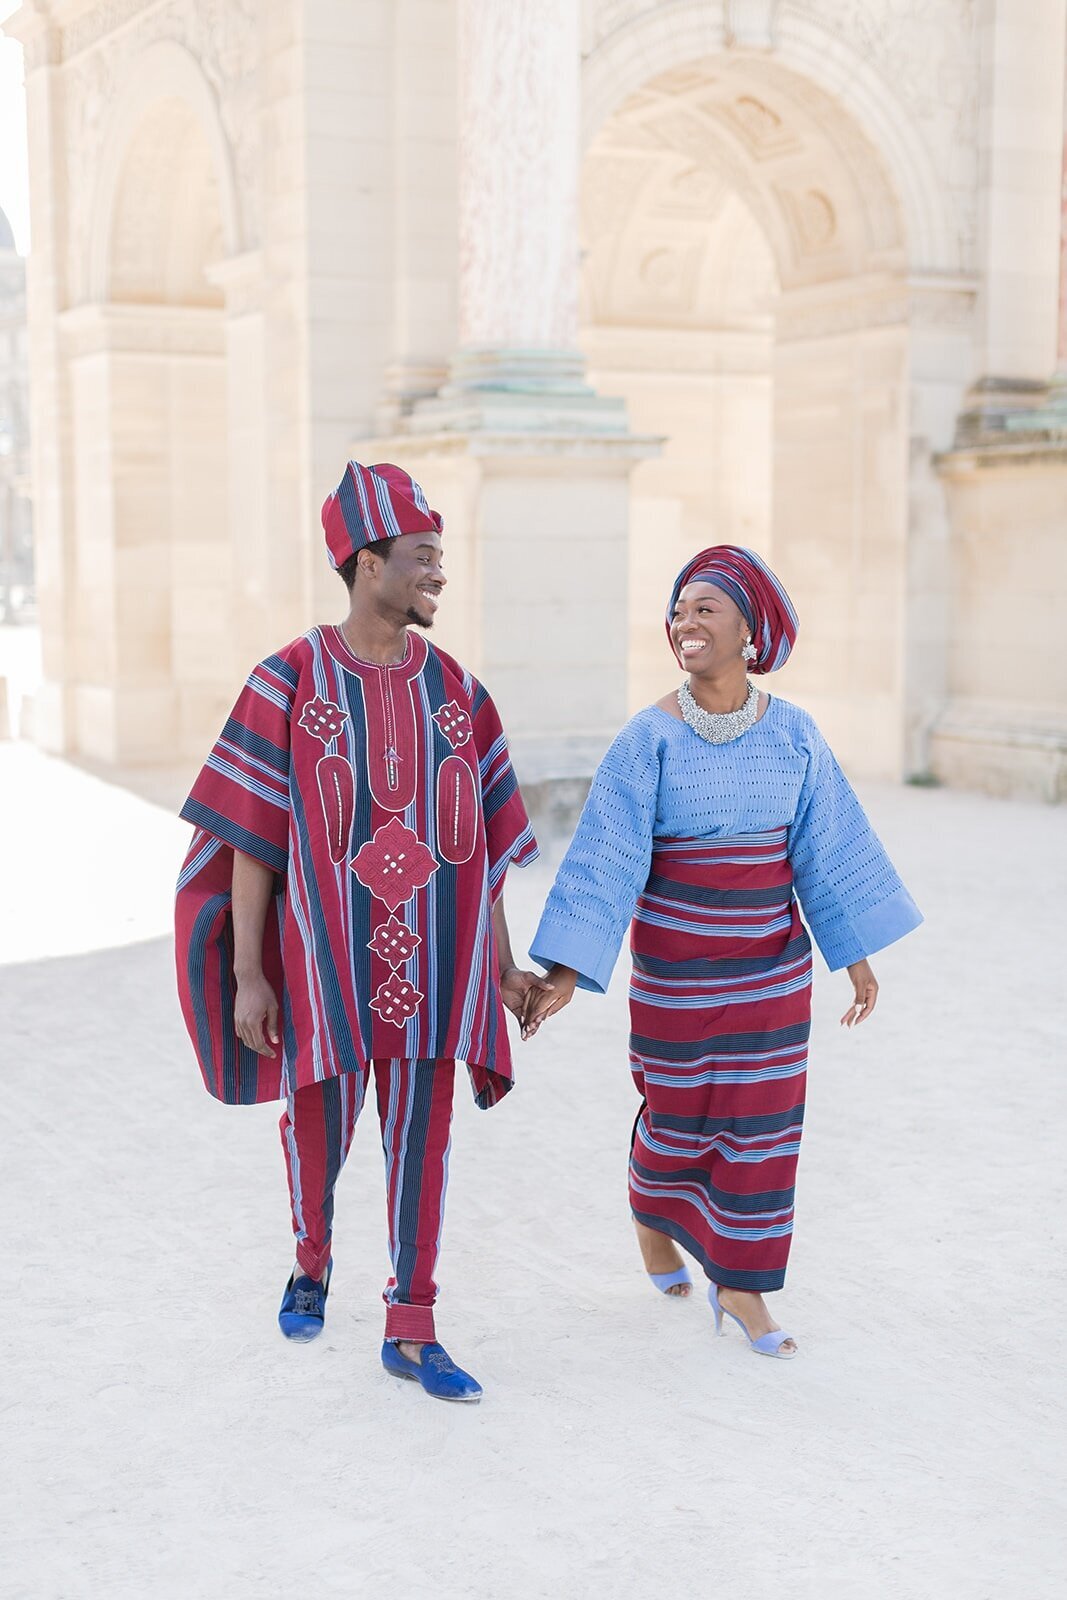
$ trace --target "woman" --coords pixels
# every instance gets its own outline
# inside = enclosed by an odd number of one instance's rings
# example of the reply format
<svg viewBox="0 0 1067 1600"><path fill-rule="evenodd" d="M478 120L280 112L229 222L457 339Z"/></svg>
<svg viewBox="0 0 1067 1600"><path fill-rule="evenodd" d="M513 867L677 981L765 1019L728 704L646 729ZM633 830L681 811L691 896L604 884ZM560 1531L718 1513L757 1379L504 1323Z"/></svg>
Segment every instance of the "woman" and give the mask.
<svg viewBox="0 0 1067 1600"><path fill-rule="evenodd" d="M781 668L796 641L797 617L783 586L753 551L724 544L702 552L678 575L667 612L667 637L688 678L678 690L635 715L610 747L595 777L573 841L558 872L531 950L555 988L530 997L524 1019L527 1036L570 1001L576 986L603 993L632 918L631 1067L641 1099L630 1159L630 1200L645 1265L657 1289L685 1296L692 1286L678 1244L701 1263L719 1332L724 1312L738 1322L756 1353L789 1359L798 1347L770 1316L762 1294L782 1287L792 1230L794 1185L803 1113L811 982L811 944L796 899L831 971L847 967L854 994L842 1024L865 1022L875 1007L879 988L867 958L920 924L920 916L811 716L788 702L761 692L747 677Z"/></svg>

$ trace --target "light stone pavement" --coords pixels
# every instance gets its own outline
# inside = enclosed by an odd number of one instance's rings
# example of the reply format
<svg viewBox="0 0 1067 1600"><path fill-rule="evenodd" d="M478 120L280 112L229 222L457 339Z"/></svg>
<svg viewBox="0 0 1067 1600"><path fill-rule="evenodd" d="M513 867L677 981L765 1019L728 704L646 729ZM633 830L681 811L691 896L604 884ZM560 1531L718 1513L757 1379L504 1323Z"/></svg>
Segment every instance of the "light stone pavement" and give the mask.
<svg viewBox="0 0 1067 1600"><path fill-rule="evenodd" d="M163 810L20 745L0 746L3 869L0 965L7 1150L2 1169L9 1248L5 1302L0 1591L6 1600L245 1600L254 1597L654 1597L682 1591L813 1600L1010 1600L1054 1595L1063 1560L1054 1439L1062 1420L1065 1308L1053 1235L1064 1211L1066 813L937 791L864 789L869 807L929 923L876 962L883 998L869 1027L842 1034L846 980L817 971L810 1097L790 1282L776 1309L804 1346L793 1364L754 1359L736 1335L714 1342L705 1300L666 1301L644 1281L626 1215L625 1158L635 1099L626 1064L625 959L606 1001L583 996L518 1057L519 1089L490 1114L459 1097L441 1278L440 1334L487 1388L480 1408L446 1407L387 1377L378 1364L385 1265L381 1165L373 1116L359 1129L338 1197L335 1282L325 1336L308 1348L285 1345L273 1321L291 1253L275 1108L223 1109L204 1095L176 1006L169 935L170 889L187 831ZM510 877L507 903L518 942L529 936L550 878L547 864Z"/></svg>

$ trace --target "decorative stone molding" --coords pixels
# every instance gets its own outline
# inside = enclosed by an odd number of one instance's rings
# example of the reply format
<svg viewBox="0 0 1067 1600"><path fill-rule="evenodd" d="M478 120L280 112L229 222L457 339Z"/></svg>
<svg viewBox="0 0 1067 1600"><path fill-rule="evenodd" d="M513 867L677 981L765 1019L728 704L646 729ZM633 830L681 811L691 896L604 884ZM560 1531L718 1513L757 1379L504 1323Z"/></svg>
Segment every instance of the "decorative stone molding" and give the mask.
<svg viewBox="0 0 1067 1600"><path fill-rule="evenodd" d="M763 54L729 49L725 7L702 0L670 0L662 5L594 7L585 33L590 46L583 69L584 134L587 144L613 111L657 76L703 59L749 60L754 68L778 64L834 100L863 134L874 170L887 169L905 219L908 260L916 271L959 272L973 268L976 238L978 41L973 0L831 0L785 0L774 13L773 49Z"/></svg>
<svg viewBox="0 0 1067 1600"><path fill-rule="evenodd" d="M776 308L776 332L780 342L826 338L870 328L907 324L910 304L906 284L900 280L888 278L878 282L848 281L843 290L840 284L824 285L812 290L797 290L781 297Z"/></svg>
<svg viewBox="0 0 1067 1600"><path fill-rule="evenodd" d="M58 317L58 329L63 353L71 360L105 351L127 354L159 355L220 356L224 353L224 316L220 310L177 306L97 306L79 306Z"/></svg>

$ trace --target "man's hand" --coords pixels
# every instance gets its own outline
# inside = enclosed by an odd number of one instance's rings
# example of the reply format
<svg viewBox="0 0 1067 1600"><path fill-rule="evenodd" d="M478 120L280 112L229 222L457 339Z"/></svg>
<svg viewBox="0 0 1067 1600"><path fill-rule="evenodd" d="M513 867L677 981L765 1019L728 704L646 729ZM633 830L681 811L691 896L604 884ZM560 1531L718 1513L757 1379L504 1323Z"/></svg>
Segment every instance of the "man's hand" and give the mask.
<svg viewBox="0 0 1067 1600"><path fill-rule="evenodd" d="M868 1019L875 1006L880 988L868 961L865 959L848 966L847 970L854 988L854 1000L841 1019L841 1025L850 1028Z"/></svg>
<svg viewBox="0 0 1067 1600"><path fill-rule="evenodd" d="M544 1020L565 1007L571 1000L576 986L578 974L575 970L556 963L547 974L547 983L541 986L548 993L539 993L532 988L528 993L523 1021L523 1039L532 1038Z"/></svg>
<svg viewBox="0 0 1067 1600"><path fill-rule="evenodd" d="M234 1011L235 1029L241 1041L254 1052L274 1058L276 1053L270 1046L279 1042L278 1027L278 1003L274 990L261 972L238 982Z"/></svg>
<svg viewBox="0 0 1067 1600"><path fill-rule="evenodd" d="M551 994L552 984L533 972L511 965L500 974L500 991L504 1004L522 1023L521 1035L523 1039L528 1037L524 1018L531 995Z"/></svg>

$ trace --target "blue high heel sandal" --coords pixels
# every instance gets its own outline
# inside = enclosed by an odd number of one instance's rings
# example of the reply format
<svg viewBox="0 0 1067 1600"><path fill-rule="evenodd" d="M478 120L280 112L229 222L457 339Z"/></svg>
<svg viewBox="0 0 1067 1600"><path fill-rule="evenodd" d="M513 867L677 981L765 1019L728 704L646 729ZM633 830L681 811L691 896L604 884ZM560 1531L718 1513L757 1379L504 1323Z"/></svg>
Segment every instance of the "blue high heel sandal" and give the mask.
<svg viewBox="0 0 1067 1600"><path fill-rule="evenodd" d="M667 1273L651 1273L647 1274L653 1285L663 1294L667 1294L672 1287L683 1284L691 1286L692 1280L688 1267L684 1265L678 1269ZM688 1298L685 1295L670 1297L681 1299Z"/></svg>
<svg viewBox="0 0 1067 1600"><path fill-rule="evenodd" d="M709 1283L708 1297L715 1317L716 1333L721 1336L723 1332L723 1315L728 1316L737 1323L749 1344L750 1349L755 1353L783 1360L793 1359L798 1352L796 1348L792 1350L782 1350L781 1346L793 1337L787 1332L782 1330L775 1330L752 1340L741 1319L721 1305L718 1298L719 1288L715 1283Z"/></svg>

